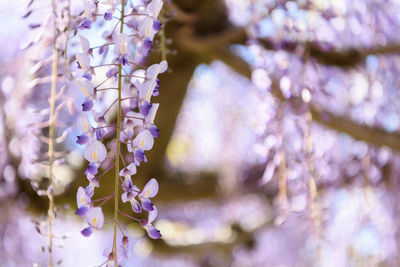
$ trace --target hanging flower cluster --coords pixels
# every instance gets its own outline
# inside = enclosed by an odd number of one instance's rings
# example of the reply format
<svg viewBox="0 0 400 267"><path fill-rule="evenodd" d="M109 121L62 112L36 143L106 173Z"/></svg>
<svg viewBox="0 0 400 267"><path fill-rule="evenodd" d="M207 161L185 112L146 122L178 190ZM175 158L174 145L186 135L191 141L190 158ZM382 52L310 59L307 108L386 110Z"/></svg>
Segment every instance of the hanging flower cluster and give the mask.
<svg viewBox="0 0 400 267"><path fill-rule="evenodd" d="M25 45L22 50L30 50L28 56L33 64L29 71L32 81L22 89L27 92L23 99L23 107L29 107L29 116L19 119L15 129L16 135L20 131L24 137L23 148L20 148L21 160L20 174L24 177L31 179L31 184L34 190L41 196L45 196L49 199L48 216L45 221L36 222L36 227L37 232L48 238L49 242L47 249L49 256L49 266L53 266L53 251L55 240L53 232L53 226L56 216L54 201L54 192L62 187L61 177L56 177L54 169L64 163L64 157L67 151L60 151L56 144L62 144L71 132L72 128L69 118L73 117L75 110L73 106L74 99L68 93L69 89L66 85L66 75L60 66L64 59L64 65L68 65L68 58L66 52L65 39L68 39L70 25L74 24L73 19L70 14L70 0L63 1L49 0L46 6L41 6L39 1L30 0L26 8L26 12L22 18L31 22L27 25L34 33L34 40ZM43 183L38 174L45 170L49 179L48 183ZM50 15L43 17L37 15L47 9ZM26 158L25 154L31 154L31 158ZM40 17L39 23L35 17ZM44 145L40 144L39 139ZM31 98L27 98L29 94Z"/></svg>
<svg viewBox="0 0 400 267"><path fill-rule="evenodd" d="M81 52L75 55L76 67L72 72L76 85L79 86L85 96L81 104L82 114L77 123L80 131L76 142L83 147L84 157L89 163L85 173L89 183L86 187L79 187L77 194L77 214L85 218L89 226L82 230L83 236L90 236L94 229L101 229L105 219L100 205L111 199L121 197L123 203L129 202L134 213L148 212L148 219L141 220L119 211L118 200L115 201L114 220L114 230L117 229L119 213L139 222L147 232L150 238L157 239L161 237L160 233L152 224L157 215L157 209L150 200L158 193L158 181L154 178L150 179L141 191L131 180L141 162L148 162L145 153L153 147L154 141L159 135L159 129L153 124L159 104L151 102L151 97L159 95L159 84L158 75L168 70L166 61L144 68L140 64L152 48L152 41L156 33L161 30L161 24L157 19L164 2L155 0L139 5L127 0L117 0L94 1L86 0L81 22L78 26L78 35ZM98 200L93 200L95 188L99 187L100 169L112 169L116 170L114 194L101 199L101 204L96 205ZM94 47L89 46L91 42L83 36L85 32L99 24L108 29L103 32L104 44ZM108 259L116 265L121 258L116 245L115 231L112 251L107 255ZM108 149L101 141L105 138L112 137L115 133L115 138ZM127 248L128 239L123 233L122 247ZM116 110L118 123L112 123L114 117L111 113ZM121 151L125 147L130 155L125 158ZM118 194L120 187L123 191L122 195ZM115 163L109 167L110 161ZM93 63L101 62L98 66Z"/></svg>

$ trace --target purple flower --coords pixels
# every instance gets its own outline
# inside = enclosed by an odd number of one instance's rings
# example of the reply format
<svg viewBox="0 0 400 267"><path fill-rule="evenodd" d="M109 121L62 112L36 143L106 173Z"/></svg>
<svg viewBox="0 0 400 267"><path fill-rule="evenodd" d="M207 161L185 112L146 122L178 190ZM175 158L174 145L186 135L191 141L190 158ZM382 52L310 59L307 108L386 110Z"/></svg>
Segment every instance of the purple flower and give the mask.
<svg viewBox="0 0 400 267"><path fill-rule="evenodd" d="M90 58L88 54L77 54L76 53L75 58L79 64L79 67L84 70L87 71L91 71L90 62Z"/></svg>
<svg viewBox="0 0 400 267"><path fill-rule="evenodd" d="M133 184L131 179L130 176L125 176L125 179L123 183L123 189L125 192L121 195L121 199L123 202L124 203L129 201L131 204L132 210L137 213L140 213L142 208L138 201L134 198L138 195L139 189L134 185Z"/></svg>
<svg viewBox="0 0 400 267"><path fill-rule="evenodd" d="M100 47L98 51L99 55L103 54L104 51L107 46L104 45Z"/></svg>
<svg viewBox="0 0 400 267"><path fill-rule="evenodd" d="M119 62L120 63L123 65L126 65L128 63L128 59L126 54L123 54L120 59Z"/></svg>
<svg viewBox="0 0 400 267"><path fill-rule="evenodd" d="M112 12L109 10L107 10L104 15L104 19L107 21L108 21L112 20L112 16L113 16Z"/></svg>
<svg viewBox="0 0 400 267"><path fill-rule="evenodd" d="M106 134L104 130L105 129L97 129L95 130L96 138L97 140L101 140Z"/></svg>
<svg viewBox="0 0 400 267"><path fill-rule="evenodd" d="M134 163L130 163L127 167L122 169L119 174L121 176L125 176L129 175L130 176L136 174L137 170L136 169L136 165Z"/></svg>
<svg viewBox="0 0 400 267"><path fill-rule="evenodd" d="M96 181L95 181L93 182L92 182L87 186L85 188L86 195L90 197L90 198L93 197L94 193L95 186L98 186L98 181L96 185Z"/></svg>
<svg viewBox="0 0 400 267"><path fill-rule="evenodd" d="M91 81L92 79L92 77L90 73L86 72L85 73L82 77L86 78L86 79Z"/></svg>
<svg viewBox="0 0 400 267"><path fill-rule="evenodd" d="M86 97L84 103L82 105L82 111L90 111L93 107L94 105L93 101L90 97Z"/></svg>
<svg viewBox="0 0 400 267"><path fill-rule="evenodd" d="M93 142L87 145L85 149L84 154L85 159L92 163L93 162L102 162L106 158L107 152L106 147L101 142L97 141L93 141Z"/></svg>
<svg viewBox="0 0 400 267"><path fill-rule="evenodd" d="M146 225L144 228L147 232L150 238L153 239L160 239L162 237L161 232L152 225Z"/></svg>
<svg viewBox="0 0 400 267"><path fill-rule="evenodd" d="M154 139L151 133L147 130L143 130L138 134L132 142L132 145L137 148L142 150L143 151L149 150L153 147L154 141Z"/></svg>
<svg viewBox="0 0 400 267"><path fill-rule="evenodd" d="M88 210L88 207L86 206L81 206L83 207L78 208L75 213L76 214L82 217L84 217L86 214Z"/></svg>
<svg viewBox="0 0 400 267"><path fill-rule="evenodd" d="M158 103L153 103L155 104L152 104L149 110L147 115L145 116L145 120L146 124L150 125L154 123L155 116L157 112L159 105Z"/></svg>
<svg viewBox="0 0 400 267"><path fill-rule="evenodd" d="M155 20L153 22L153 29L156 31L161 31L162 25L160 22L161 21Z"/></svg>
<svg viewBox="0 0 400 267"><path fill-rule="evenodd" d="M138 99L136 98L132 99L130 99L129 103L129 107L132 109L134 109L138 107Z"/></svg>
<svg viewBox="0 0 400 267"><path fill-rule="evenodd" d="M150 50L152 47L152 41L150 39L146 38L143 42L143 48L147 49L145 50Z"/></svg>
<svg viewBox="0 0 400 267"><path fill-rule="evenodd" d="M87 220L90 226L97 229L101 229L104 223L104 216L101 208L99 207L95 207L90 209L89 210L87 213Z"/></svg>
<svg viewBox="0 0 400 267"><path fill-rule="evenodd" d="M155 125L151 125L148 130L149 130L153 137L156 138L160 136L159 130Z"/></svg>
<svg viewBox="0 0 400 267"><path fill-rule="evenodd" d="M147 102L145 102L141 105L139 109L140 113L144 116L147 116L149 112L149 111L152 106L149 102L145 101Z"/></svg>
<svg viewBox="0 0 400 267"><path fill-rule="evenodd" d="M157 84L152 94L154 96L158 96L159 94L159 87Z"/></svg>
<svg viewBox="0 0 400 267"><path fill-rule="evenodd" d="M88 18L85 18L78 27L78 28L82 30L86 29L90 29L91 28L92 20Z"/></svg>
<svg viewBox="0 0 400 267"><path fill-rule="evenodd" d="M124 255L125 258L129 259L130 257L130 251L129 240L127 236L123 236L122 241L121 247L123 251Z"/></svg>
<svg viewBox="0 0 400 267"><path fill-rule="evenodd" d="M81 70L71 72L75 82L85 94L85 99L82 104L82 114L77 122L82 134L77 137L77 144L86 145L84 149L84 157L89 163L85 174L90 183L85 187L79 187L77 194L77 207L76 214L86 218L88 226L80 232L85 236L90 236L95 229L101 229L104 223L104 215L100 206L94 207L96 201L92 201L95 190L99 185L98 173L100 168L107 170L112 166L112 158L119 157L116 152L121 143L126 144L129 154L123 162L125 167L118 170L120 178L124 179L122 186L123 191L120 197L123 203L129 202L133 211L140 214L145 209L148 213L148 219L140 221L142 226L151 238L156 239L161 238L161 233L152 224L157 215L157 209L152 202L152 198L158 193L159 186L157 180L153 178L149 180L142 190L133 184L131 176L137 174L137 167L142 161L147 162L145 151L150 150L154 144L154 139L160 135L158 129L154 124L154 120L159 104L150 102L151 97L159 94L159 80L157 76L167 70L167 62L163 61L158 64L154 64L146 69L136 69L131 78L125 79L122 85L118 82L118 89L123 92L124 102L118 103L124 116L118 128L105 120L103 111L97 113L94 109L100 90L116 89L116 81L120 71L116 64L127 65L132 59L136 62L144 62L145 57L152 47L154 35L161 30L163 26L157 18L163 4L163 0L145 0L144 6L131 12L147 13L143 16L130 18L125 24L131 30L123 29L118 33L106 31L101 35L106 41L102 46L90 48L90 41L83 36L79 36L82 52L75 55L78 66ZM97 1L85 1L85 11L82 16L78 29L90 29L92 24L97 20L98 13ZM123 254L128 255L129 239L124 235L118 248L121 253L110 250L106 254L107 260L106 265L112 266L117 256L118 263ZM106 74L107 79L103 82L98 83L96 72L98 65L91 66L91 61L98 62L108 58L112 61L105 65L110 66ZM114 21L113 11L119 6L112 1L112 8L104 10L104 21ZM118 140L113 139L108 149L100 140L110 136L115 133L116 129L120 131ZM130 47L135 48L135 59L128 56ZM103 199L106 201L120 195L111 195ZM98 47L100 56L93 52ZM107 52L114 54L107 58ZM105 107L107 112L112 107Z"/></svg>
<svg viewBox="0 0 400 267"><path fill-rule="evenodd" d="M158 184L157 180L154 178L153 178L149 180L143 189L138 196L142 203L143 209L145 209L147 211L151 211L155 208L154 207L150 199L151 198L153 198L158 192L159 185Z"/></svg>
<svg viewBox="0 0 400 267"><path fill-rule="evenodd" d="M92 228L93 227L89 226L88 227L82 230L81 233L83 236L88 237L92 234L93 230L92 232Z"/></svg>
<svg viewBox="0 0 400 267"><path fill-rule="evenodd" d="M140 166L140 162L142 161L147 162L147 159L143 151L139 149L137 149L134 154L135 162L136 165L139 166Z"/></svg>
<svg viewBox="0 0 400 267"><path fill-rule="evenodd" d="M80 117L79 117L77 122L79 130L84 133L91 133L93 129L91 124L90 123L90 122L86 116L82 116Z"/></svg>
<svg viewBox="0 0 400 267"><path fill-rule="evenodd" d="M86 134L82 134L82 135L77 136L77 140L76 143L82 145L87 144L89 142L89 138Z"/></svg>
<svg viewBox="0 0 400 267"><path fill-rule="evenodd" d="M85 172L86 175L90 175L93 176L97 174L98 172L98 167L96 163L90 163L88 167Z"/></svg>
<svg viewBox="0 0 400 267"><path fill-rule="evenodd" d="M77 203L78 209L82 207L83 206L90 206L91 204L91 200L89 196L86 193L85 189L83 187L79 187L77 193Z"/></svg>
<svg viewBox="0 0 400 267"><path fill-rule="evenodd" d="M146 198L142 199L142 205L144 210L148 211L152 211L154 208L154 206L150 199Z"/></svg>
<svg viewBox="0 0 400 267"><path fill-rule="evenodd" d="M118 68L111 68L111 69L107 71L106 76L108 78L112 77L118 74Z"/></svg>
<svg viewBox="0 0 400 267"><path fill-rule="evenodd" d="M148 220L145 219L141 221L141 224L148 234L150 238L154 239L158 239L162 237L162 236L159 230L156 229L152 224L153 220L154 221L158 214L158 211L156 207L154 207L152 211L149 212L148 216Z"/></svg>
<svg viewBox="0 0 400 267"><path fill-rule="evenodd" d="M123 190L127 193L132 193L134 198L136 196L138 195L139 189L138 190L137 186L133 185L132 181L130 176L125 176L125 178L123 184ZM123 193L122 198L123 202L129 201L130 199L129 197L125 198L128 195L124 195Z"/></svg>
<svg viewBox="0 0 400 267"><path fill-rule="evenodd" d="M141 213L142 208L141 207L141 206L138 201L134 198L130 201L132 210L137 213Z"/></svg>

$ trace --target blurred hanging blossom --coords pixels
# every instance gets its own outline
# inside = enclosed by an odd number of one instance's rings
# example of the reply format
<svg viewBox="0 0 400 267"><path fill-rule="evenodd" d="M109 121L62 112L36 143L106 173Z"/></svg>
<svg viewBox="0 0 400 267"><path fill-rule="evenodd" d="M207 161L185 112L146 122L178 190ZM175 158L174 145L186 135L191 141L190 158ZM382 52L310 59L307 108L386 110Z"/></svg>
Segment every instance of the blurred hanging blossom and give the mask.
<svg viewBox="0 0 400 267"><path fill-rule="evenodd" d="M122 231L117 215L121 214L139 223L153 240L160 238L162 234L151 224L157 216L157 209L150 200L158 193L158 181L154 178L150 179L142 190L132 183L132 178L141 162L148 162L144 152L150 150L159 134L158 128L153 123L159 104L151 102L151 97L158 95L159 80L157 76L167 70L167 64L165 60L158 64L154 64L146 69L140 64L150 51L155 34L161 30L161 23L157 20L164 2L160 0L146 1L140 4L129 0L109 1L95 1L85 0L83 5L84 10L77 26L81 53L75 54L76 66L71 72L76 84L82 91L85 97L82 103L82 114L77 122L80 132L75 143L84 146L84 157L89 163L85 173L89 183L86 187L79 187L77 194L77 214L86 219L88 226L81 231L84 236L90 236L94 230L100 230L105 222L101 206L110 199L114 199L114 235L112 248L105 251L108 266L116 266L122 259L129 245L129 239ZM115 184L114 193L101 199L92 199L101 177L115 167ZM102 34L105 44L91 48L92 41L84 36L87 30L98 27L98 24L105 29ZM118 205L120 187L124 192L121 197L123 203L129 202L134 213L148 212L148 219L141 220L119 210ZM121 245L117 247L117 227L123 236ZM108 148L101 141L115 135ZM117 114L117 123L112 122L114 109ZM130 155L125 157L122 151L125 146ZM101 62L98 66L93 62ZM99 169L105 169L100 174ZM111 98L115 99L109 104Z"/></svg>
<svg viewBox="0 0 400 267"><path fill-rule="evenodd" d="M54 241L53 226L56 215L54 200L55 188L62 188L61 177L56 177L55 168L64 163L64 157L67 153L66 149L61 151L58 144L62 144L72 130L71 119L76 112L73 103L74 99L67 94L69 88L66 83L67 73L59 68L64 59L64 65L69 66L66 45L69 38L69 27L74 23L70 11L70 0L62 1L51 0L46 7L39 5L37 1L31 0L27 6L27 10L23 18L28 19L43 12L43 8L48 9L48 14L42 22L29 24L30 29L35 31L35 39L27 44L23 49L28 49L33 58L34 66L30 69L30 73L34 78L27 86L32 95L37 89L41 94L44 90L46 101L35 101L33 108L36 115L36 120L30 122L30 126L35 130L36 138L43 142L44 146L36 145L37 153L31 153L36 156L31 166L39 169L27 173L26 177L32 180L31 185L40 196L47 196L49 200L47 224L36 223L48 227L45 231L38 226L37 231L49 238L49 244L47 250L49 254L49 266L53 266L53 255ZM48 183L38 180L37 174L44 171L38 168L44 169L48 176ZM41 155L41 149L46 149L47 153Z"/></svg>

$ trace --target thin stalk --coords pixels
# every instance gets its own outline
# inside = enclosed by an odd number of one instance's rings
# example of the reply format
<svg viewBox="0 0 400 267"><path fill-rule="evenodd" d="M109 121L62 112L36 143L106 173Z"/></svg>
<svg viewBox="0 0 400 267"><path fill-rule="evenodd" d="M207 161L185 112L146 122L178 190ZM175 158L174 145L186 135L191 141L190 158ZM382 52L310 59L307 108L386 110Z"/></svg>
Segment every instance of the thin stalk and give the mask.
<svg viewBox="0 0 400 267"><path fill-rule="evenodd" d="M313 220L316 233L319 238L321 235L321 224L320 209L318 203L318 192L316 182L317 176L314 167L312 156L313 147L312 142L312 134L311 130L312 124L312 117L311 112L306 112L307 127L305 137L306 151L306 155L307 167L310 175L309 184L309 188L311 199L311 216Z"/></svg>
<svg viewBox="0 0 400 267"><path fill-rule="evenodd" d="M89 48L92 50L107 46L116 44L114 43L107 43L105 44L93 47Z"/></svg>
<svg viewBox="0 0 400 267"><path fill-rule="evenodd" d="M278 172L279 174L278 178L279 188L278 198L281 211L281 213L278 218L277 223L279 224L286 220L288 208L287 185L287 169L286 156L283 141L284 137L283 128L283 117L284 107L282 103L280 103L278 109L277 116L279 123L279 134L281 146L279 151L280 161L278 168Z"/></svg>
<svg viewBox="0 0 400 267"><path fill-rule="evenodd" d="M70 21L71 17L70 10L70 1L72 0L68 0L67 5L67 24L66 35L64 53L64 57L65 71L69 80L72 80L72 76L68 68L68 46L70 31Z"/></svg>
<svg viewBox="0 0 400 267"><path fill-rule="evenodd" d="M121 211L119 211L120 214L125 216L126 217L138 222L140 222L140 220L129 215Z"/></svg>
<svg viewBox="0 0 400 267"><path fill-rule="evenodd" d="M306 121L307 123L305 136L306 154L306 158L307 166L310 176L308 183L309 190L311 199L311 217L313 221L314 228L318 239L320 240L322 237L322 230L320 209L318 201L318 191L316 182L317 176L314 166L312 155L313 150L312 137L312 116L310 110L306 114ZM314 258L317 263L321 260L321 244L322 243L318 242L315 253Z"/></svg>
<svg viewBox="0 0 400 267"><path fill-rule="evenodd" d="M52 0L52 5L54 16L54 21L53 28L54 26L53 54L51 87L50 106L49 131L49 152L48 150L49 158L49 177L50 183L48 192L49 204L48 216L49 238L49 267L53 267L53 229L54 207L53 184L53 176L54 154L54 139L55 117L55 109L56 95L58 68L58 52L56 47L57 35L57 19L56 21L57 14L55 0Z"/></svg>
<svg viewBox="0 0 400 267"><path fill-rule="evenodd" d="M117 129L117 146L116 150L115 169L114 193L114 227L113 246L114 266L118 266L117 255L117 236L118 216L119 206L118 208L119 200L119 193L118 195L119 184L120 154L120 142L121 120L121 99L122 77L122 64L119 64L118 71L119 75L118 76L118 106ZM120 33L123 33L124 20L125 4L125 0L122 0L122 5L120 25Z"/></svg>

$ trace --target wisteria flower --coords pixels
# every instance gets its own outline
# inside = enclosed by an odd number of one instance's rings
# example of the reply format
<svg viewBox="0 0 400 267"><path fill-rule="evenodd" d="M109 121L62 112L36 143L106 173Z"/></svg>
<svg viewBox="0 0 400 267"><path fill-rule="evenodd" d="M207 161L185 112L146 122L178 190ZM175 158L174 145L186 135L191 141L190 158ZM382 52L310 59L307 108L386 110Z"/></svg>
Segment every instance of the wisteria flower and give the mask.
<svg viewBox="0 0 400 267"><path fill-rule="evenodd" d="M130 176L136 174L137 171L135 163L130 163L127 167L122 169L119 174L119 175L124 177L125 176Z"/></svg>
<svg viewBox="0 0 400 267"><path fill-rule="evenodd" d="M98 162L99 163L103 162L106 157L107 153L106 147L101 142L97 141L93 141L93 142L87 145L85 149L84 154L85 159L92 163L94 162Z"/></svg>
<svg viewBox="0 0 400 267"><path fill-rule="evenodd" d="M137 213L140 213L142 209L140 204L136 199L135 197L137 196L139 192L139 187L138 189L136 185L133 185L132 181L130 176L125 176L125 178L123 184L123 190L125 191L121 196L122 201L125 203L129 201L131 204L132 210Z"/></svg>
<svg viewBox="0 0 400 267"><path fill-rule="evenodd" d="M89 226L81 231L82 234L87 237L90 236L94 228L95 229L101 229L104 223L104 216L101 208L99 207L95 207L89 209L86 214L86 218L89 225Z"/></svg>
<svg viewBox="0 0 400 267"><path fill-rule="evenodd" d="M154 221L158 214L158 211L156 207L154 207L152 211L149 212L148 218L147 220L145 219L141 221L141 224L142 226L146 231L149 237L153 239L158 239L162 237L160 231L153 226L152 223Z"/></svg>
<svg viewBox="0 0 400 267"><path fill-rule="evenodd" d="M78 208L76 212L76 214L82 216L82 217L86 215L87 212L91 205L91 198L87 195L85 190L83 187L79 187L77 193L77 204Z"/></svg>
<svg viewBox="0 0 400 267"><path fill-rule="evenodd" d="M159 187L157 180L154 178L153 178L149 180L143 189L139 194L138 196L142 203L143 209L147 211L152 211L154 208L154 206L151 201L150 198L152 198L157 195Z"/></svg>
<svg viewBox="0 0 400 267"><path fill-rule="evenodd" d="M133 141L132 144L132 146L143 151L149 150L153 147L154 141L154 139L151 133L147 130L144 130L140 132Z"/></svg>

